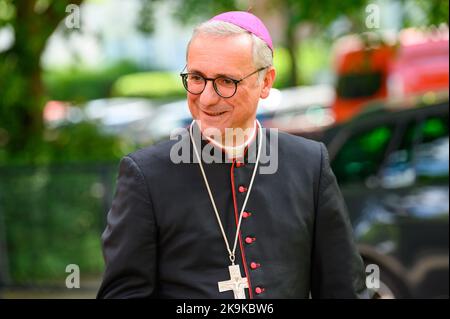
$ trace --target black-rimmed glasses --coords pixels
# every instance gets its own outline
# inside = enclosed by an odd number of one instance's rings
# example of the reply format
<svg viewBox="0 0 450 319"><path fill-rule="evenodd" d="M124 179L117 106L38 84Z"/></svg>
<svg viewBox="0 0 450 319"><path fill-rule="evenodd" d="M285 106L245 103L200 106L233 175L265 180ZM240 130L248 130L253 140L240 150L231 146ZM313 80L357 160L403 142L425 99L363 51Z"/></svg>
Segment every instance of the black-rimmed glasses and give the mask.
<svg viewBox="0 0 450 319"><path fill-rule="evenodd" d="M237 88L238 83L251 76L267 68L268 67L262 67L238 80L230 78L225 76L221 76L214 78L207 78L197 73L180 73L184 87L189 93L197 95L201 94L204 90L206 86L207 81L212 81L214 89L218 95L224 98L230 98L236 94Z"/></svg>

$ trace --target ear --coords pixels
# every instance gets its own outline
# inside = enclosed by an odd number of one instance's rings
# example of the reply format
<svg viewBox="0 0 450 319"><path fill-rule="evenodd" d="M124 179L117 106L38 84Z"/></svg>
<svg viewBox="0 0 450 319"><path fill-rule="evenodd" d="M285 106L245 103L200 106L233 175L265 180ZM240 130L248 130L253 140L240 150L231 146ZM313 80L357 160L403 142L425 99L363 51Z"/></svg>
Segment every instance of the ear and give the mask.
<svg viewBox="0 0 450 319"><path fill-rule="evenodd" d="M264 99L268 97L270 90L271 89L274 82L276 76L276 72L274 67L272 66L270 66L266 72L265 76L263 80L261 94L260 93L260 98Z"/></svg>

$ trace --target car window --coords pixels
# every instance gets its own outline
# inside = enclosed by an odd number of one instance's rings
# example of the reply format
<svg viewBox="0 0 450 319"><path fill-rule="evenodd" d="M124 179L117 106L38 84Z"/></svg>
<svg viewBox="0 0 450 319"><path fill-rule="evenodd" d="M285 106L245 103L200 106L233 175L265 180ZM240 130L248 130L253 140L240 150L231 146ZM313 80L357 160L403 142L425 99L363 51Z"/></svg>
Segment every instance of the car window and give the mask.
<svg viewBox="0 0 450 319"><path fill-rule="evenodd" d="M356 98L369 97L374 95L381 89L382 85L382 72L374 72L372 73L351 73L339 76L337 86L337 93L339 97L346 98Z"/></svg>
<svg viewBox="0 0 450 319"><path fill-rule="evenodd" d="M420 122L413 122L408 125L399 148L388 156L384 166L380 173L381 185L386 188L395 188L408 186L418 181L423 181L441 179L448 179L449 169L449 144L448 117L443 116L441 117L430 117Z"/></svg>
<svg viewBox="0 0 450 319"><path fill-rule="evenodd" d="M434 117L426 120L420 125L419 129L421 137L421 142L414 147L413 152L414 166L417 177L421 179L425 179L448 178L449 170L449 121L448 117Z"/></svg>
<svg viewBox="0 0 450 319"><path fill-rule="evenodd" d="M364 183L367 178L378 173L381 164L383 160L386 149L393 134L393 128L389 125L383 125L363 132L356 133L349 138L337 154L332 164L332 167L338 181L341 185L353 182L360 182Z"/></svg>

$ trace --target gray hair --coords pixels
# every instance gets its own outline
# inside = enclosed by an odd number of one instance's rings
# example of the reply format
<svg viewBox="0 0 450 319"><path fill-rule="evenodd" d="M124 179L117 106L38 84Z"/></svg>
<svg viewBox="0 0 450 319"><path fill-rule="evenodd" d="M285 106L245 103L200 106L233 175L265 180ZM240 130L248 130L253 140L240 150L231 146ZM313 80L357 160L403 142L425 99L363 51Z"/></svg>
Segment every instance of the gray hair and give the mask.
<svg viewBox="0 0 450 319"><path fill-rule="evenodd" d="M192 36L187 46L187 52L192 41L198 34L206 34L220 37L224 37L243 34L247 34L252 37L252 42L253 64L257 69L273 65L273 55L272 51L266 43L262 39L240 27L230 23L222 21L206 21L195 28ZM259 73L258 81L261 81L265 76L267 68Z"/></svg>

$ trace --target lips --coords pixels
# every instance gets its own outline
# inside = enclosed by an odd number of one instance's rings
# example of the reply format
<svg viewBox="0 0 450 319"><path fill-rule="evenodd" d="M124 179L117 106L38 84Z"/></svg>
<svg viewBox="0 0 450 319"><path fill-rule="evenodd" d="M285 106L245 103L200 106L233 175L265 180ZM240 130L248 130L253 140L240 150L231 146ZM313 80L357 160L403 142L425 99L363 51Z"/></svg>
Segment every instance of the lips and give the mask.
<svg viewBox="0 0 450 319"><path fill-rule="evenodd" d="M206 115L211 116L219 116L225 113L226 113L226 111L220 112L211 112L203 111Z"/></svg>

